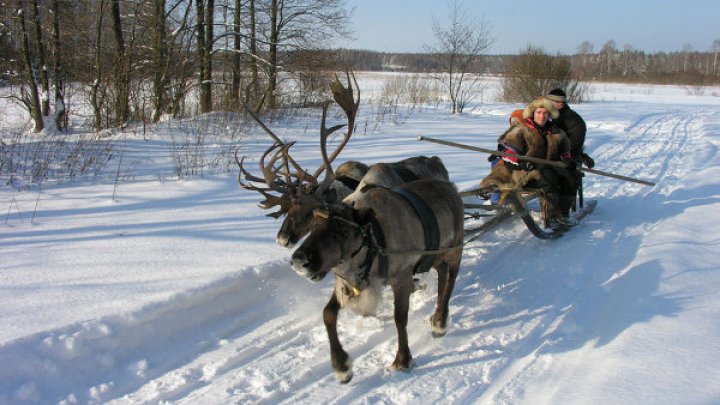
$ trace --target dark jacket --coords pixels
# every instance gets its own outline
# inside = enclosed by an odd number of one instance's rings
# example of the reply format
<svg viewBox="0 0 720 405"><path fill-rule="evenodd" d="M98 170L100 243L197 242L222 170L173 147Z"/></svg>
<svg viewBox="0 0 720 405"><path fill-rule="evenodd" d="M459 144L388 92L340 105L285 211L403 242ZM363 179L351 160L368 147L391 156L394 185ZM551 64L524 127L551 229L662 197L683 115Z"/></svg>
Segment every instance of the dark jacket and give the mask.
<svg viewBox="0 0 720 405"><path fill-rule="evenodd" d="M559 111L559 117L553 121L556 125L565 132L571 143L571 154L574 160L580 161L586 134L586 124L579 114L573 110L566 104Z"/></svg>

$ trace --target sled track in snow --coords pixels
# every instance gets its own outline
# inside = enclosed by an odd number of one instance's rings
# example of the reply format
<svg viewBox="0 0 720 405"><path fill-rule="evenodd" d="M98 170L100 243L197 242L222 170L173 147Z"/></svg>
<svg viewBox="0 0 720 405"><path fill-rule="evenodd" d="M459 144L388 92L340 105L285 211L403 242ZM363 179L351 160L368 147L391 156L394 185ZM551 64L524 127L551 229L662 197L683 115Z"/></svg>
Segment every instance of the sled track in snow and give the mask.
<svg viewBox="0 0 720 405"><path fill-rule="evenodd" d="M681 163L687 155L693 153L690 146L693 140L696 127L706 112L688 109L684 110L645 115L639 120L628 127L625 132L626 137L613 137L614 143L607 145L600 145L594 155L599 168L611 172L649 180L657 183L682 177ZM621 191L627 186L635 186L613 180L594 177L593 181L608 183L608 187L604 191L614 193Z"/></svg>

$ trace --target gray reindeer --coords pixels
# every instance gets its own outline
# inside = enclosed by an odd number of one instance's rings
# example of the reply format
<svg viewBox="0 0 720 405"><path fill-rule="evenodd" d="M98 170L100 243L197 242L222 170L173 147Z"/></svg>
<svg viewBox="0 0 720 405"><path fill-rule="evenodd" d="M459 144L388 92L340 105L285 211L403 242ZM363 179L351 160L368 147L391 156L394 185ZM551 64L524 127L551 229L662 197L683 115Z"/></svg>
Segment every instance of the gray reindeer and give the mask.
<svg viewBox="0 0 720 405"><path fill-rule="evenodd" d="M319 281L332 271L335 276L335 289L323 312L323 317L329 339L332 365L339 381L346 384L352 377L352 360L341 344L337 332L337 319L340 308L349 308L363 315L373 314L380 300L383 285L390 285L394 295L394 316L398 338L398 349L391 367L396 370L411 369L414 363L409 347L407 330L409 298L414 289L413 274L423 266L432 266L438 272L438 287L437 306L430 319L434 336L443 336L446 331L450 299L461 262L463 235L463 203L454 185L445 181L427 179L403 184L396 188L370 187L358 191L341 203L333 204L326 210L317 211L316 216L320 218L313 226L310 234L292 255L292 267L299 274L311 280Z"/></svg>

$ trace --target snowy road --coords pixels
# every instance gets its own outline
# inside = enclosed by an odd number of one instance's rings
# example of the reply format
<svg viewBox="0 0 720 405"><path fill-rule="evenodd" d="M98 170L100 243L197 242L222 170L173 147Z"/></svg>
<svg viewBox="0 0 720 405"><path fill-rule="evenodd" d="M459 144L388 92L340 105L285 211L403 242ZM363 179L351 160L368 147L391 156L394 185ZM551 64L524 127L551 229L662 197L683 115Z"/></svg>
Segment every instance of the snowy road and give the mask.
<svg viewBox="0 0 720 405"><path fill-rule="evenodd" d="M435 305L436 279L434 272L422 276L429 288L412 294L408 333L416 367L408 372L388 372L397 345L389 290L377 317L364 318L342 311L339 322L340 340L354 359L354 378L347 386L335 382L321 312L332 290L331 279L314 284L298 277L287 265L290 253L271 243L278 224L254 206L259 198L238 189L233 179L193 180L190 185L205 184L200 191L181 183L125 187L117 204L91 198L88 209L77 215L53 216L47 213L63 209L49 195L83 195L83 187L65 186L47 192L36 225L13 219L1 230L4 270L13 280L81 266L82 259L60 250L73 249L91 262L113 263L113 273L134 270L138 285L118 281L100 270L92 278L111 293L95 316L72 317L72 310L96 303L83 295L81 278L62 293L79 295L58 311L60 326L45 328L38 312L54 308L51 294L33 304L39 311L25 316L14 315L13 308L23 308L21 282L2 282L1 288L11 294L0 300L8 319L26 319L28 333L13 320L15 332L0 344L0 362L13 365L0 371L0 403L176 403L180 404L453 403L712 403L720 398L718 363L720 359L720 303L715 286L720 284L716 235L707 230L720 227L720 103L683 98L683 103L670 104L660 95L644 98L630 94L627 101L599 102L576 106L589 123L587 150L596 160L598 169L657 182L656 188L590 175L585 179L585 195L599 201L596 211L570 233L555 241L535 240L518 220L511 222L467 245L451 308L448 335L433 339L428 319ZM486 112L513 109L500 103L459 118L429 109L418 113L400 127L383 126L382 133L356 136L344 159L371 156L375 162L415 154L435 154L444 159L452 179L466 189L486 172L484 156L415 141L418 134L488 147L507 123L505 115ZM171 193L174 203L146 205L150 210L129 210L131 221L117 217L131 198L137 203ZM182 273L184 284L144 291L150 278L171 278ZM116 236L98 242L92 225L102 223ZM121 304L115 294L141 297L135 305ZM127 258L135 251L134 264L153 263L152 269L137 269ZM44 247L32 259L23 254L39 243ZM315 145L307 141L301 153L313 156ZM159 251L170 261L166 265L156 260ZM115 256L107 248L122 242Z"/></svg>

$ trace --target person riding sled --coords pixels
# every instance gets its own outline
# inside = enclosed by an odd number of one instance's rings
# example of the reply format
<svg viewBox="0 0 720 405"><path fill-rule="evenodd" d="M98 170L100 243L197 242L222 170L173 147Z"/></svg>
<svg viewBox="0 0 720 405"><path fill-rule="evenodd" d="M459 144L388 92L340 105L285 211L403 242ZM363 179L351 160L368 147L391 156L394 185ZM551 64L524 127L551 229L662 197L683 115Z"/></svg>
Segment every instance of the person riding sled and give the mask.
<svg viewBox="0 0 720 405"><path fill-rule="evenodd" d="M566 167L561 168L544 165L536 165L527 161L508 156L499 157L494 155L490 157L493 165L491 172L480 184L481 188L492 187L527 187L538 188L542 191L540 199L544 214L546 227L557 229L566 228L569 212L574 203L578 180L576 163L571 154L571 143L564 131L556 126L552 119L556 119L560 115L551 100L545 97L538 97L525 108L513 112L510 119L510 128L498 138L498 150L506 154L531 157L564 162Z"/></svg>

